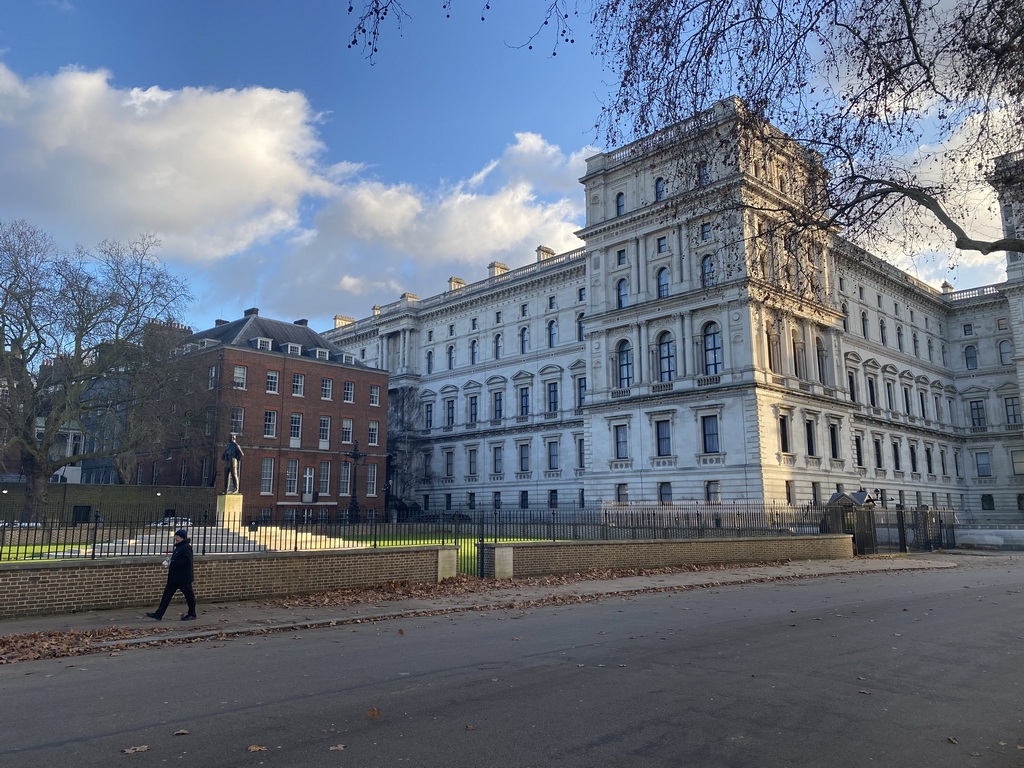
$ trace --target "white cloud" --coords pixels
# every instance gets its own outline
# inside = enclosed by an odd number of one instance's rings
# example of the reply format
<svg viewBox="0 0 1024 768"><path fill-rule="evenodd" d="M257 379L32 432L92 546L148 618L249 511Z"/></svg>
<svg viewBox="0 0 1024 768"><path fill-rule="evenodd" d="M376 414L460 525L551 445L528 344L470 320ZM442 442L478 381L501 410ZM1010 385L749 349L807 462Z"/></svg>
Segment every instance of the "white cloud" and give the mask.
<svg viewBox="0 0 1024 768"><path fill-rule="evenodd" d="M315 219L316 236L307 237L271 280L283 295L301 296L307 314L328 317L338 313L357 317L367 316L373 303L385 304L396 300L403 291L426 297L445 290L448 276L459 276L472 283L486 278L488 262L501 261L514 268L534 260L537 245L546 245L561 253L584 245L573 233L583 224L583 194L577 178L585 171L584 157L593 151L590 147L568 155L538 135L523 133L496 158L483 164L480 170L457 182L443 182L431 190L402 183L389 184L379 180L355 178L340 184L334 197L319 211Z"/></svg>
<svg viewBox="0 0 1024 768"><path fill-rule="evenodd" d="M144 231L156 233L164 242L164 254L194 260L218 259L244 250L298 227L303 197L331 195L334 186L317 170L316 157L322 148L314 129L317 117L302 94L255 87L241 90L183 89L118 89L111 84L109 72L66 69L57 74L21 80L0 63L0 205L6 217L24 217L68 240L89 243L105 238L125 239ZM353 173L352 166L331 169L336 178Z"/></svg>

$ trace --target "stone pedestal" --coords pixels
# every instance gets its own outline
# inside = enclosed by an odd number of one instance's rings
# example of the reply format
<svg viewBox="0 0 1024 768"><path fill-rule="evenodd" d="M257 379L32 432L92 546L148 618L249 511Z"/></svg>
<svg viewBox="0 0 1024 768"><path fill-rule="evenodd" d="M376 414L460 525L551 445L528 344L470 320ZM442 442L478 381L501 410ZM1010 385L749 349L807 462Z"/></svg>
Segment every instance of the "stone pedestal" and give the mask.
<svg viewBox="0 0 1024 768"><path fill-rule="evenodd" d="M242 527L242 514L243 496L240 494L222 494L217 496L217 524L223 527L238 529Z"/></svg>

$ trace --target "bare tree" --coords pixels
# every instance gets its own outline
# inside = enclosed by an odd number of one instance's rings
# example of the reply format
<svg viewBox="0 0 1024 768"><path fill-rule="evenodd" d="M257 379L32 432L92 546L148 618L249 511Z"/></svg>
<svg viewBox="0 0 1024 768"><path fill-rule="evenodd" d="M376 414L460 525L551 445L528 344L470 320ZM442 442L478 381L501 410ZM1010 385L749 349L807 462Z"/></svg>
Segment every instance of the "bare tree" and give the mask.
<svg viewBox="0 0 1024 768"><path fill-rule="evenodd" d="M589 24L595 50L612 76L613 87L597 124L609 144L618 145L702 114L721 99L736 96L746 105L752 126L765 119L782 130L761 136L766 157L775 151L771 143L796 140L817 153L824 168L819 197L782 211L802 227L839 228L879 250L886 238L903 251L912 240L919 248L943 246L984 253L1005 250L1024 252L1020 236L987 237L976 232L977 190L986 188L994 158L1024 148L1024 4L1014 0L784 0L537 0L539 32L553 30L553 46L575 39L570 24ZM399 0L367 0L348 9L358 19L351 43L376 56L385 21L409 17ZM442 5L447 14L457 0L446 0Z"/></svg>
<svg viewBox="0 0 1024 768"><path fill-rule="evenodd" d="M390 462L391 474L391 491L390 498L395 508L402 512L413 502L412 491L415 486L415 453L421 441L418 437L420 405L418 398L418 390L412 386L400 386L390 390L388 394L388 448L394 459Z"/></svg>
<svg viewBox="0 0 1024 768"><path fill-rule="evenodd" d="M98 439L88 439L82 454L70 455L57 449L68 432L82 432L115 415L122 424L142 422L159 393L143 385L161 379L169 369L168 344L153 344L153 321L172 322L190 298L185 281L169 273L152 255L159 243L150 235L128 243L104 242L93 253L79 246L72 253L59 250L49 235L23 221L0 223L0 334L0 389L0 432L5 440L0 451L16 453L26 482L24 520L36 519L44 509L49 478L61 467L85 459L109 456L134 449L124 441L130 430L100 434Z"/></svg>

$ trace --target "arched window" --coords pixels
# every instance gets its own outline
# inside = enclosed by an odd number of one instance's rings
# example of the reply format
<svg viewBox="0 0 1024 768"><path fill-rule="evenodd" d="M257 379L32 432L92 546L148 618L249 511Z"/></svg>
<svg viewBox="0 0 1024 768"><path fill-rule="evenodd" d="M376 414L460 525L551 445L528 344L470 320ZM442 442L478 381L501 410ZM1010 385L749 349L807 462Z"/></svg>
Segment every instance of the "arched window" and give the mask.
<svg viewBox="0 0 1024 768"><path fill-rule="evenodd" d="M818 381L824 385L828 385L830 380L828 362L828 354L823 341L821 337L816 337L815 343L815 347L817 366Z"/></svg>
<svg viewBox="0 0 1024 768"><path fill-rule="evenodd" d="M880 341L883 346L887 346L887 331L886 324L884 319L879 319L879 335Z"/></svg>
<svg viewBox="0 0 1024 768"><path fill-rule="evenodd" d="M702 332L704 356L704 375L716 375L721 373L723 365L722 360L722 341L720 329L717 323L709 322L704 327Z"/></svg>
<svg viewBox="0 0 1024 768"><path fill-rule="evenodd" d="M701 263L701 285L704 287L710 287L715 285L715 265L713 256L707 255L702 258Z"/></svg>
<svg viewBox="0 0 1024 768"><path fill-rule="evenodd" d="M584 313L579 313L576 318L576 329L577 341L584 341L585 333Z"/></svg>
<svg viewBox="0 0 1024 768"><path fill-rule="evenodd" d="M519 332L519 345L520 353L525 355L529 350L529 327L522 327Z"/></svg>
<svg viewBox="0 0 1024 768"><path fill-rule="evenodd" d="M625 212L625 194L620 192L616 195L615 202L616 216L622 216Z"/></svg>
<svg viewBox="0 0 1024 768"><path fill-rule="evenodd" d="M861 324L862 334L865 339L869 339L869 324L868 315L866 311L862 311L861 316Z"/></svg>
<svg viewBox="0 0 1024 768"><path fill-rule="evenodd" d="M896 330L897 338L897 344L898 350L902 352L904 349L904 335L902 326L897 326Z"/></svg>
<svg viewBox="0 0 1024 768"><path fill-rule="evenodd" d="M964 355L965 367L969 370L973 370L978 368L978 363L977 348L973 345L969 345L964 348Z"/></svg>
<svg viewBox="0 0 1024 768"><path fill-rule="evenodd" d="M628 281L625 279L620 279L616 285L616 306L621 309L627 307L629 303L629 290Z"/></svg>
<svg viewBox="0 0 1024 768"><path fill-rule="evenodd" d="M848 305L844 302L841 307L843 318L842 316L842 321L844 332L849 332L849 314Z"/></svg>
<svg viewBox="0 0 1024 768"><path fill-rule="evenodd" d="M470 341L470 364L473 365L477 364L479 361L479 346L477 340Z"/></svg>
<svg viewBox="0 0 1024 768"><path fill-rule="evenodd" d="M558 345L558 328L556 319L548 322L546 327L547 331L547 344L550 349Z"/></svg>
<svg viewBox="0 0 1024 768"><path fill-rule="evenodd" d="M626 388L632 386L633 380L633 353L631 345L628 340L622 340L617 347L617 370L618 374L617 379L619 388Z"/></svg>
<svg viewBox="0 0 1024 768"><path fill-rule="evenodd" d="M454 345L447 347L447 368L450 370L454 369L455 365L455 349Z"/></svg>
<svg viewBox="0 0 1024 768"><path fill-rule="evenodd" d="M659 202L665 199L665 182L664 178L660 177L655 180L654 189L655 201Z"/></svg>
<svg viewBox="0 0 1024 768"><path fill-rule="evenodd" d="M503 345L502 336L500 333L494 335L493 342L493 358L496 360L501 359L503 351Z"/></svg>
<svg viewBox="0 0 1024 768"><path fill-rule="evenodd" d="M659 382L668 382L676 379L676 352L674 340L672 334L666 331L659 335L658 340Z"/></svg>
<svg viewBox="0 0 1024 768"><path fill-rule="evenodd" d="M426 370L427 374L431 374L433 371L434 363L433 352L429 350L426 354Z"/></svg>
<svg viewBox="0 0 1024 768"><path fill-rule="evenodd" d="M1000 364L1004 366L1008 366L1012 364L1012 346L1010 340L1001 340L998 346L1000 360Z"/></svg>
<svg viewBox="0 0 1024 768"><path fill-rule="evenodd" d="M657 292L657 298L666 298L669 294L669 271L667 268L663 268L658 271L656 276Z"/></svg>

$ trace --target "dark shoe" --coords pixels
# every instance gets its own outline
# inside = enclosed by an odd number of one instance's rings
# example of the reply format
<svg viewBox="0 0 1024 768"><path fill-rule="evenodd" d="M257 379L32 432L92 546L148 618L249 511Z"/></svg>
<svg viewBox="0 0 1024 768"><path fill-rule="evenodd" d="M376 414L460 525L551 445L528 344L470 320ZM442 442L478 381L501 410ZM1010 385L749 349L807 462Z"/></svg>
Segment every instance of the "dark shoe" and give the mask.
<svg viewBox="0 0 1024 768"><path fill-rule="evenodd" d="M182 621L187 621L196 620L197 616L194 614L185 614L180 617L181 622Z"/></svg>
<svg viewBox="0 0 1024 768"><path fill-rule="evenodd" d="M158 621L162 620L162 616L155 613L146 612L146 616L148 617Z"/></svg>

